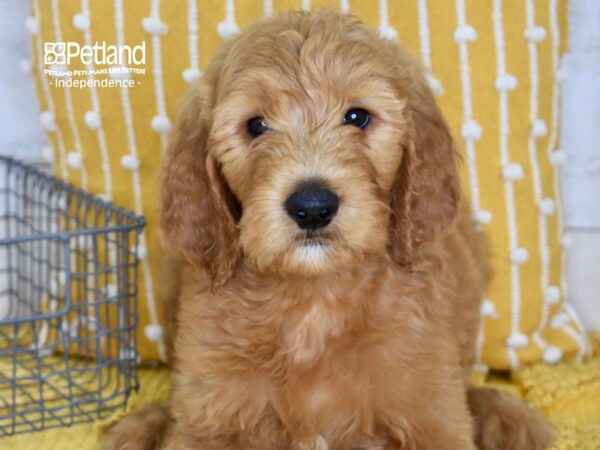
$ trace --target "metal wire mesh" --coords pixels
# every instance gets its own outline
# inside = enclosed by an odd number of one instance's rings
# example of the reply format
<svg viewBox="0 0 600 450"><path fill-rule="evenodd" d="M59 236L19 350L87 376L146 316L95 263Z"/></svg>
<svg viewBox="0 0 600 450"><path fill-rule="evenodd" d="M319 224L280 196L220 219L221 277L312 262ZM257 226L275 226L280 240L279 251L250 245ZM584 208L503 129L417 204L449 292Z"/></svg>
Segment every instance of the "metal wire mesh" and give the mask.
<svg viewBox="0 0 600 450"><path fill-rule="evenodd" d="M124 406L130 393L138 387L136 327L137 321L137 265L136 246L145 220L137 216L17 161L0 156L0 436L84 422L108 416L116 409Z"/></svg>

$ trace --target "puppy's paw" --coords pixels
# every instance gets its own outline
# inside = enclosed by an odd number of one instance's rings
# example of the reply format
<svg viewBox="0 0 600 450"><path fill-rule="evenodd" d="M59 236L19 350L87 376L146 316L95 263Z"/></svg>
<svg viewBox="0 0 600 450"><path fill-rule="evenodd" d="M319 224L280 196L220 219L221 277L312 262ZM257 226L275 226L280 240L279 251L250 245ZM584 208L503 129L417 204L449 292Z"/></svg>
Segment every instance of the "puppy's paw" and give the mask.
<svg viewBox="0 0 600 450"><path fill-rule="evenodd" d="M292 445L291 450L329 450L329 446L326 441L321 435L317 435L316 438L312 439L309 441L305 440L296 442Z"/></svg>
<svg viewBox="0 0 600 450"><path fill-rule="evenodd" d="M554 439L554 432L551 427L541 415L526 405L519 399L507 393L491 389L480 389L469 390L469 406L475 418L476 443L481 448L492 450L544 450L550 447Z"/></svg>
<svg viewBox="0 0 600 450"><path fill-rule="evenodd" d="M103 437L98 450L157 450L163 438L169 420L166 408L159 406L149 406L124 417L120 422L107 425L101 429Z"/></svg>

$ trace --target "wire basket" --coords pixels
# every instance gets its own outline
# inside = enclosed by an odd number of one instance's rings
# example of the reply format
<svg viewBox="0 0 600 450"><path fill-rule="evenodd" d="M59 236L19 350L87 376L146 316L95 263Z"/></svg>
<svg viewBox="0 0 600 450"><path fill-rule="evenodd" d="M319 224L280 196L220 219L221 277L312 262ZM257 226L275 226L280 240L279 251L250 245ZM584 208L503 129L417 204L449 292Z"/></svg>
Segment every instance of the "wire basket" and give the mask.
<svg viewBox="0 0 600 450"><path fill-rule="evenodd" d="M90 421L105 417L125 405L131 391L138 388L136 327L137 323L137 246L144 219L52 177L39 170L6 157L0 156L0 437L14 434Z"/></svg>

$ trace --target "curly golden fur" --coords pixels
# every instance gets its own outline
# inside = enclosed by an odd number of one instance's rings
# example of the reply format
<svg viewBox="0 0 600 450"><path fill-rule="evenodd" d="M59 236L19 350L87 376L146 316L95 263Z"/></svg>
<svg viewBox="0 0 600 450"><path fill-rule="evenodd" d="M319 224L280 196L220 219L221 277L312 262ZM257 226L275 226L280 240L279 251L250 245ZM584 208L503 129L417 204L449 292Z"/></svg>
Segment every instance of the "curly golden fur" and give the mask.
<svg viewBox="0 0 600 450"><path fill-rule="evenodd" d="M164 172L161 226L165 246L188 263L182 274L174 355L173 391L168 408L154 407L137 412L107 431L104 449L352 450L363 449L474 450L476 445L505 450L540 450L551 443L551 430L538 415L510 395L469 385L480 302L489 277L484 244L461 203L456 153L449 131L417 63L394 43L380 39L352 17L331 12L298 12L257 23L221 47L197 86L189 93L168 151ZM310 234L303 230L287 215L283 204L296 187L307 180L319 180L339 197L339 210L329 225ZM367 129L341 125L349 108L364 108L373 116ZM263 117L272 130L253 139L245 125L253 117Z"/></svg>

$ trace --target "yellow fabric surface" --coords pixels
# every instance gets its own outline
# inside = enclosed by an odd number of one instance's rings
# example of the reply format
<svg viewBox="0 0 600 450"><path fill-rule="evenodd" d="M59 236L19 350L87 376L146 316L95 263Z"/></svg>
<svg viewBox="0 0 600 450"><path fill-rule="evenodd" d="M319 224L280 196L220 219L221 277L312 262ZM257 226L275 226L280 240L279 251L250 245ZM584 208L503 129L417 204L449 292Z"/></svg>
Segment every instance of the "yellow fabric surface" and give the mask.
<svg viewBox="0 0 600 450"><path fill-rule="evenodd" d="M309 2L312 9L324 5L336 8L349 4L349 10L384 35L401 41L425 66L438 93L437 98L466 157L462 170L465 192L473 206L473 213L490 242L494 276L487 299L479 348L479 368L503 369L542 360L552 363L586 356L585 338L572 311L564 306L567 295L563 272L562 225L556 170L563 154L558 150L558 104L557 65L565 37L566 0L489 1L469 0L404 0L385 2L358 0L338 2L332 0ZM33 20L39 27L32 27L32 70L48 135L54 149L56 173L74 183L146 216L148 225L141 242L139 347L143 360L155 360L165 356L160 328L145 326L160 323L161 251L157 242L156 200L158 196L158 170L170 122L175 120L177 105L196 69L203 69L223 36L268 13L262 0L231 1L201 0L194 2L51 0L31 0ZM42 58L45 41L146 45L145 73L130 75L136 84L131 88L99 87L95 89L57 87L57 79L45 73ZM273 12L301 7L301 0L279 0L272 2ZM67 70L106 69L110 66L87 66L75 59ZM109 77L100 73L93 75L98 80ZM89 77L73 74L73 80Z"/></svg>
<svg viewBox="0 0 600 450"><path fill-rule="evenodd" d="M15 450L88 450L96 448L98 440L97 430L99 423L88 423L66 428L61 427L39 432L22 434L0 439L0 448ZM139 370L140 384L140 390L129 399L128 410L153 402L163 402L167 400L169 389L169 369L162 368L160 369L143 369ZM113 415L113 420L122 416L125 412L121 411Z"/></svg>
<svg viewBox="0 0 600 450"><path fill-rule="evenodd" d="M551 422L558 432L558 438L551 450L600 450L600 355L587 362L578 364L562 363L553 367L539 363L513 373L512 380L500 380L489 377L481 382L484 384L509 390L542 412ZM88 450L96 447L98 440L98 426L119 419L125 413L117 412L113 417L101 423L80 425L69 428L59 428L37 433L14 436L0 440L0 447L15 450L35 450L50 449L73 450ZM130 411L148 404L167 401L169 389L169 369L140 369L141 390L131 397L128 408ZM600 348L600 340L597 336L595 343Z"/></svg>

